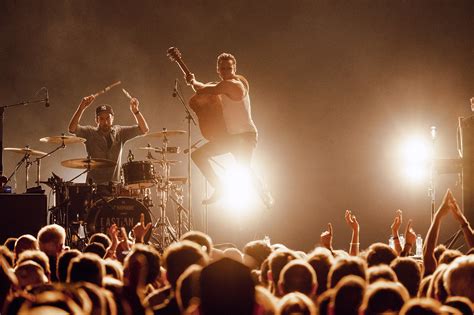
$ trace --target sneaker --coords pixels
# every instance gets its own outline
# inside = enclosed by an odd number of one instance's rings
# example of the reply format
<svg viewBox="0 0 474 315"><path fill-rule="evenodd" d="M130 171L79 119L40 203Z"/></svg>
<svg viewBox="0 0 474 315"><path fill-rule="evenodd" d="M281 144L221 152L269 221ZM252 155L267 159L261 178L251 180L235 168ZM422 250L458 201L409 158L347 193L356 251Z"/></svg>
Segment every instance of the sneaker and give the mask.
<svg viewBox="0 0 474 315"><path fill-rule="evenodd" d="M209 205L215 203L220 200L223 196L223 191L218 189L215 189L211 196L208 198L203 200L202 203L204 205Z"/></svg>
<svg viewBox="0 0 474 315"><path fill-rule="evenodd" d="M274 205L274 199L270 191L265 189L261 191L260 192L260 197L265 205L265 206L267 209L271 209Z"/></svg>

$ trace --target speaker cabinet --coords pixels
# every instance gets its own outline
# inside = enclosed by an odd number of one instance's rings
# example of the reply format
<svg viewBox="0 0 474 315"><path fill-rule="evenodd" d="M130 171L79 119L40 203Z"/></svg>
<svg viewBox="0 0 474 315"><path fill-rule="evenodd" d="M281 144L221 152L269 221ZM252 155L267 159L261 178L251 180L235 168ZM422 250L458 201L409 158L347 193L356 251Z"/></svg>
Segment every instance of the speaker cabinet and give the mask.
<svg viewBox="0 0 474 315"><path fill-rule="evenodd" d="M0 194L0 244L3 244L6 239L10 237L17 237L27 233L36 236L39 229L47 224L47 196L43 194Z"/></svg>

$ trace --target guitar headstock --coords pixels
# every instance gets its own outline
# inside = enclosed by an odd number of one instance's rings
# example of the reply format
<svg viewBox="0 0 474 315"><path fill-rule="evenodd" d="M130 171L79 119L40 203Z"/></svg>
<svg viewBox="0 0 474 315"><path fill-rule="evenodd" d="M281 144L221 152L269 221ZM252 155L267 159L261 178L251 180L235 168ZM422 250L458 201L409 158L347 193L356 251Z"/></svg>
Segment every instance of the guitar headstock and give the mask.
<svg viewBox="0 0 474 315"><path fill-rule="evenodd" d="M181 59L181 54L177 47L170 47L167 51L167 56L169 57L171 61L176 61Z"/></svg>

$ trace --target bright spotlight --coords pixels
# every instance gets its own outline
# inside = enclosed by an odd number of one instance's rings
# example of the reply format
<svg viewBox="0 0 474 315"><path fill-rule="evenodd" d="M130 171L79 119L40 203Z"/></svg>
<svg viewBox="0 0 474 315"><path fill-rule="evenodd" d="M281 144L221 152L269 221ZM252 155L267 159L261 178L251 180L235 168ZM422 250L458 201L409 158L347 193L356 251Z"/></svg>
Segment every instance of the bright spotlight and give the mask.
<svg viewBox="0 0 474 315"><path fill-rule="evenodd" d="M411 181L416 182L426 179L429 173L429 161L432 156L429 145L426 141L421 138L413 138L408 141L402 146L401 151L402 160L403 166L403 172Z"/></svg>
<svg viewBox="0 0 474 315"><path fill-rule="evenodd" d="M257 198L252 179L252 177L248 169L236 165L235 167L228 169L223 177L224 192L223 203L224 201L224 206L235 214L242 214L249 211L256 203Z"/></svg>

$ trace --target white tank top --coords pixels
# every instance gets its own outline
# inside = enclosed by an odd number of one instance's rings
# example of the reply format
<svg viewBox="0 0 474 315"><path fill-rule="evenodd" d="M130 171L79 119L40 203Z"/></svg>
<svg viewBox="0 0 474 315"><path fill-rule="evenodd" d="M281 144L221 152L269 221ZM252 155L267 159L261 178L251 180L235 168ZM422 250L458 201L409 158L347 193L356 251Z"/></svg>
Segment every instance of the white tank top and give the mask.
<svg viewBox="0 0 474 315"><path fill-rule="evenodd" d="M232 100L227 96L223 94L219 95L221 97L223 114L228 134L239 134L248 132L252 132L257 133L257 129L252 119L251 114L251 107L249 95L247 90L246 93L242 100L236 101Z"/></svg>

